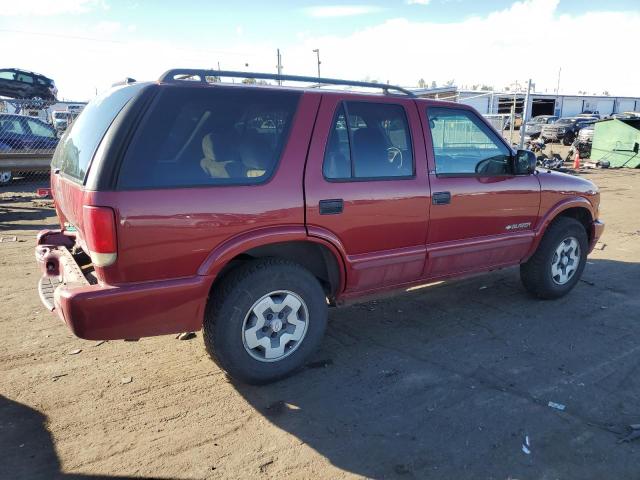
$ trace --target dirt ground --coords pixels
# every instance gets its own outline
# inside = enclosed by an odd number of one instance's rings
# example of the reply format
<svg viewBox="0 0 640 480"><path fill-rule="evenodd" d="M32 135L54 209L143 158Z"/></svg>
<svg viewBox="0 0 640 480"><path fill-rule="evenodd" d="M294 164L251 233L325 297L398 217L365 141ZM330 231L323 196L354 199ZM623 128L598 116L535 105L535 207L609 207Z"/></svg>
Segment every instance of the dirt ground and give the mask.
<svg viewBox="0 0 640 480"><path fill-rule="evenodd" d="M35 232L55 222L52 208L32 195L34 185L17 185L0 193L0 291L4 305L0 312L3 341L0 345L0 479L177 478L348 478L565 479L640 478L640 441L620 442L640 420L640 170L593 170L580 173L600 185L602 196L601 216L607 225L602 244L590 257L583 279L569 296L556 301L538 301L524 294L516 269L420 289L392 298L331 311L328 335L308 366L294 377L267 387L234 386L207 357L199 331L195 339L182 341L169 336L131 342L115 341L101 343L75 339L60 321L41 306L36 290L37 272L33 252ZM550 401L566 406L562 411L548 405Z"/></svg>

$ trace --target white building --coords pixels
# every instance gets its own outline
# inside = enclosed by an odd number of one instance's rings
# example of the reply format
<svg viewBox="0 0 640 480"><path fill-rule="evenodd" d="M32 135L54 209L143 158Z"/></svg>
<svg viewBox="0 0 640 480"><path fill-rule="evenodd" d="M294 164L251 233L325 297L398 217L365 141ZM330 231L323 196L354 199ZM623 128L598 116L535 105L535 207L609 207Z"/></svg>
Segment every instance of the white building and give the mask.
<svg viewBox="0 0 640 480"><path fill-rule="evenodd" d="M527 119L539 115L554 115L563 117L572 116L585 112L598 112L602 116L630 111L640 111L640 96L635 97L581 95L534 93L529 95L529 104L527 110ZM454 86L429 89L418 89L412 90L420 97L443 99L460 102L472 106L482 114L508 114L515 102L515 112L522 114L524 109L525 93L475 91L471 90L461 90Z"/></svg>

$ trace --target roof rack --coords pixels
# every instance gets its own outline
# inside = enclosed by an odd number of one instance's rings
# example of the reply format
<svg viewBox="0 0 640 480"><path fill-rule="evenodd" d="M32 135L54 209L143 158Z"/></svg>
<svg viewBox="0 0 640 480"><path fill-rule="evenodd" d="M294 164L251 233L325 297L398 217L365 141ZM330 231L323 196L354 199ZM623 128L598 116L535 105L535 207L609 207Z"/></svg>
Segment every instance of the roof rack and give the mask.
<svg viewBox="0 0 640 480"><path fill-rule="evenodd" d="M165 83L180 81L196 76L200 77L200 82L207 83L205 77L221 77L244 78L264 79L280 81L286 81L307 82L316 83L318 87L325 85L338 85L362 87L382 89L385 94L390 94L391 90L411 97L415 97L414 93L404 88L398 86L373 82L356 81L319 77L315 77L291 75L283 75L267 73L232 71L197 69L171 69L164 73L158 80ZM184 76L184 78L176 78L176 76Z"/></svg>

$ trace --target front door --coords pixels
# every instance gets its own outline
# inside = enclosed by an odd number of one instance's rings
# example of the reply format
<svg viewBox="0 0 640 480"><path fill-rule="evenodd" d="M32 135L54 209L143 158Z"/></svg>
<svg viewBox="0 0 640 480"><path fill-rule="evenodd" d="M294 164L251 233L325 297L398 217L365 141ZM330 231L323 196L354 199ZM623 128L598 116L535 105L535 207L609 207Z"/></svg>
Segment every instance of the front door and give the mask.
<svg viewBox="0 0 640 480"><path fill-rule="evenodd" d="M422 277L426 255L427 224L430 201L424 140L415 103L409 99L365 96L355 101L340 94L323 94L306 167L305 180L305 203L308 234L330 239L341 249L347 265L346 292L361 292L414 281Z"/></svg>
<svg viewBox="0 0 640 480"><path fill-rule="evenodd" d="M471 109L464 107L446 107L432 104L420 112L424 119L429 157L429 175L432 192L427 268L429 277L449 275L516 263L522 259L531 244L540 203L540 184L535 174L517 175L513 174L512 151L499 135Z"/></svg>

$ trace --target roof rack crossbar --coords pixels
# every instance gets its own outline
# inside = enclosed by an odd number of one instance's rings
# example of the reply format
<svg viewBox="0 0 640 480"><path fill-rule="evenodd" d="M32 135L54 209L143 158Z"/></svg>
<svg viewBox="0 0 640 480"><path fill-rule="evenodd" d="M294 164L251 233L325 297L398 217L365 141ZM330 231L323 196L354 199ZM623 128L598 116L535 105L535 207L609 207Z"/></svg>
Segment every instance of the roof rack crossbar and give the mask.
<svg viewBox="0 0 640 480"><path fill-rule="evenodd" d="M171 69L166 72L159 78L158 82L169 83L184 80L191 77L199 76L202 83L206 83L206 77L216 77L247 78L282 81L308 82L317 84L317 88L324 85L337 85L363 87L369 88L382 89L385 94L395 91L410 97L415 97L414 93L404 88L398 86L374 82L354 81L329 78L291 75L283 75L267 73L218 70L196 69ZM184 76L183 80L175 76Z"/></svg>

